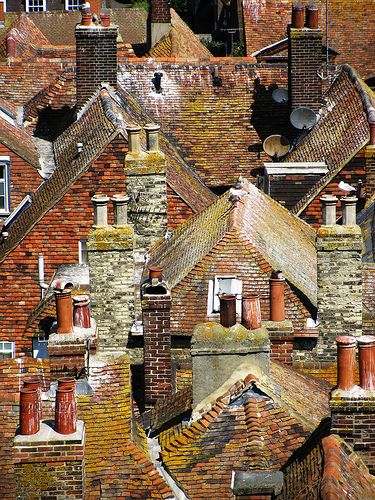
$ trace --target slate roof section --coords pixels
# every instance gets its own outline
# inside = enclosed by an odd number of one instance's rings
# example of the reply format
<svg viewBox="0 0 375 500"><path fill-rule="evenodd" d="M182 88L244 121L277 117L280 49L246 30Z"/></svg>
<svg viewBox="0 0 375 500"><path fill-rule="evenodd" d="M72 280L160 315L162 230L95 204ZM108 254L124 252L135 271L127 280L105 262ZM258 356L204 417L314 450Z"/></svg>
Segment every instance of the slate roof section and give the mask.
<svg viewBox="0 0 375 500"><path fill-rule="evenodd" d="M151 416L150 427L153 432L159 429L165 424L172 421L176 418L191 410L192 398L192 390L191 386L186 386L186 387L178 391L167 398L159 398L151 411Z"/></svg>
<svg viewBox="0 0 375 500"><path fill-rule="evenodd" d="M148 55L154 58L175 56L181 58L209 58L213 56L208 49L203 45L197 36L181 18L174 9L170 8L171 18L171 28L170 32L161 38L149 52Z"/></svg>
<svg viewBox="0 0 375 500"><path fill-rule="evenodd" d="M236 209L232 213L232 205L227 192L205 210L180 226L174 231L170 239L155 245L150 254L150 264L162 266L164 273L164 277L171 289L185 277L206 254L231 230L236 230L244 236L273 268L282 270L287 280L295 286L315 305L317 288L316 266L315 230L266 195L246 180L244 185L241 189L249 193L243 196Z"/></svg>
<svg viewBox="0 0 375 500"><path fill-rule="evenodd" d="M85 420L86 437L85 452L86 495L90 498L150 498L165 499L173 496L171 491L152 463L147 452L146 436L133 417L130 382L130 362L125 356L119 360L97 361L92 359L91 364L89 382L95 392L90 396L83 396L78 399L79 418Z"/></svg>
<svg viewBox="0 0 375 500"><path fill-rule="evenodd" d="M163 462L172 476L182 487L188 496L195 499L208 498L231 498L231 479L233 470L278 470L284 465L295 450L300 447L314 427L314 422L310 421L307 427L305 417L300 417L296 408L300 406L301 397L298 393L298 385L304 396L312 398L311 405L317 405L315 409L316 419L322 419L328 415L328 393L319 383L309 381L308 377L294 378L296 373L281 365L268 376L258 380L251 374L235 384L213 403L199 418L170 439L162 441L162 454ZM287 392L293 378L295 389L286 402L282 399ZM279 392L281 387L280 401L275 400L273 395ZM277 380L272 381L275 373Z"/></svg>
<svg viewBox="0 0 375 500"><path fill-rule="evenodd" d="M0 117L0 142L26 161L35 168L40 168L39 159L39 155L35 144L32 138L31 133L24 128L15 124L13 125L4 119Z"/></svg>
<svg viewBox="0 0 375 500"><path fill-rule="evenodd" d="M319 120L312 130L284 160L289 162L326 161L329 171L293 208L292 212L299 215L336 175L369 141L369 121L375 121L375 110L372 103L373 93L358 77L355 71L349 65L344 65L326 95L327 103L321 111Z"/></svg>

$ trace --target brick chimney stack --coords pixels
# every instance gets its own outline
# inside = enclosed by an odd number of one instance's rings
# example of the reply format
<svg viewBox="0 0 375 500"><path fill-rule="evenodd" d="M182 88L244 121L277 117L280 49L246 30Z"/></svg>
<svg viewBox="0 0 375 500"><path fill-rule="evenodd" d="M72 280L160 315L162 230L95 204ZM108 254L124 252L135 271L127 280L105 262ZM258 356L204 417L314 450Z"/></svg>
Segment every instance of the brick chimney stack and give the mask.
<svg viewBox="0 0 375 500"><path fill-rule="evenodd" d="M292 22L288 29L288 60L289 82L289 100L291 104L291 111L299 107L309 107L316 113L319 109L321 104L322 90L322 83L318 73L322 64L322 31L318 26L318 8L310 5L306 9L306 17L305 26L302 25L303 8L300 3L293 4Z"/></svg>
<svg viewBox="0 0 375 500"><path fill-rule="evenodd" d="M155 277L155 267L150 270L150 277L143 287L142 300L142 307L144 342L144 366L145 388L145 403L146 407L153 406L157 399L170 395L172 391L172 373L171 350L170 319L171 297L165 284L160 276Z"/></svg>
<svg viewBox="0 0 375 500"><path fill-rule="evenodd" d="M114 25L108 24L108 16L104 14L102 24L92 22L92 13L86 11L82 13L82 22L76 26L75 32L76 42L76 78L77 110L80 110L91 96L95 93L101 83L105 82L115 87L117 86L117 47L118 27Z"/></svg>
<svg viewBox="0 0 375 500"><path fill-rule="evenodd" d="M165 35L170 31L171 27L171 23L170 4L169 0L151 0L150 21L151 19L151 48Z"/></svg>
<svg viewBox="0 0 375 500"><path fill-rule="evenodd" d="M360 457L373 475L375 471L375 392L374 388L375 366L374 362L375 336L352 337L346 336L337 338L338 372L338 381L337 388L332 391L330 400L331 418L331 432L339 435L347 441ZM360 386L354 385L355 361L355 351L358 343Z"/></svg>
<svg viewBox="0 0 375 500"><path fill-rule="evenodd" d="M336 362L336 337L343 334L358 337L362 332L362 262L361 258L362 246L361 228L355 224L355 206L356 198L352 197L342 199L344 207L344 219L345 225L336 225L336 199L331 196L322 196L321 201L323 205L323 218L324 224L318 229L316 242L317 247L318 293L318 318L320 325L320 335L317 346L317 355L319 360L329 362Z"/></svg>

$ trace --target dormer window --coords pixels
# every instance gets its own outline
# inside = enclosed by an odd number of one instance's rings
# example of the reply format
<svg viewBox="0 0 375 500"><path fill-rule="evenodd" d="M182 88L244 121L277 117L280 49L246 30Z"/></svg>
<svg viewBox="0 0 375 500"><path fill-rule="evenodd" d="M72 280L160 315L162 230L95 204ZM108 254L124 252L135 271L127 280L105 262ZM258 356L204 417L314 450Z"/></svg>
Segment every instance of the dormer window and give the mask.
<svg viewBox="0 0 375 500"><path fill-rule="evenodd" d="M4 215L9 214L10 210L9 189L9 169L10 157L0 157L0 215Z"/></svg>
<svg viewBox="0 0 375 500"><path fill-rule="evenodd" d="M46 0L26 0L26 12L31 12L44 11L48 10L46 8Z"/></svg>
<svg viewBox="0 0 375 500"><path fill-rule="evenodd" d="M236 307L236 311L239 316L241 313L241 305L242 281L235 276L231 275L225 275L221 276L215 276L214 279L209 280L208 293L208 301L207 314L208 316L214 314L219 313L220 307L219 294L233 294L237 296Z"/></svg>

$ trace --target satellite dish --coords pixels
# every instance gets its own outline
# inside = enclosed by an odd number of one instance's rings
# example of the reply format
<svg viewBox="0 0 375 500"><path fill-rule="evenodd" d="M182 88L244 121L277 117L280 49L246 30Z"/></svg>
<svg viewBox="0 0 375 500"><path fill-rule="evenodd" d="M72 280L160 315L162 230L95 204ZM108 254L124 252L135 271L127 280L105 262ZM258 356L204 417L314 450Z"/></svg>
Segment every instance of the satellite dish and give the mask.
<svg viewBox="0 0 375 500"><path fill-rule="evenodd" d="M290 144L288 139L281 135L272 135L267 137L263 143L263 148L266 153L271 157L276 159L281 157L287 154L290 148Z"/></svg>
<svg viewBox="0 0 375 500"><path fill-rule="evenodd" d="M311 129L316 123L317 119L316 115L313 110L307 107L299 107L292 112L290 116L290 120L293 126L298 129L302 130L307 129Z"/></svg>
<svg viewBox="0 0 375 500"><path fill-rule="evenodd" d="M287 103L289 99L288 92L288 90L283 88L276 88L272 93L272 99L277 103L284 104L282 103Z"/></svg>

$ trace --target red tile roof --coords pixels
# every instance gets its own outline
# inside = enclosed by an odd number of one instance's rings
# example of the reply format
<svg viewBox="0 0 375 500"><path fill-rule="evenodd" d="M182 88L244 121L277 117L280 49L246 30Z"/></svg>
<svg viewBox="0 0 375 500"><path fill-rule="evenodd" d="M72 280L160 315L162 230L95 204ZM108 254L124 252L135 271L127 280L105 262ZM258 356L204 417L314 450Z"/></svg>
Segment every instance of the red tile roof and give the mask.
<svg viewBox="0 0 375 500"><path fill-rule="evenodd" d="M35 168L40 168L39 159L39 155L35 144L29 131L23 127L17 125L13 125L4 119L0 117L0 142L26 161Z"/></svg>

